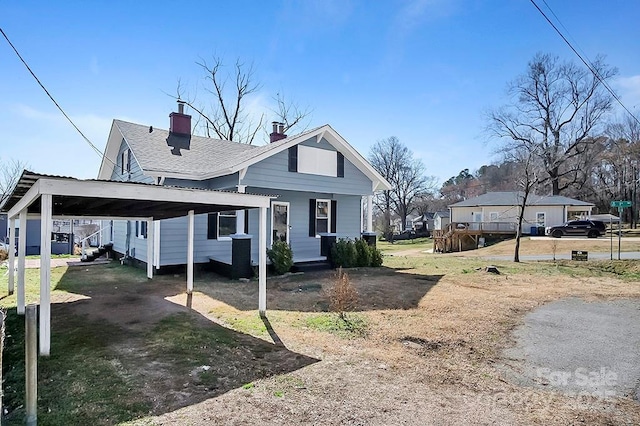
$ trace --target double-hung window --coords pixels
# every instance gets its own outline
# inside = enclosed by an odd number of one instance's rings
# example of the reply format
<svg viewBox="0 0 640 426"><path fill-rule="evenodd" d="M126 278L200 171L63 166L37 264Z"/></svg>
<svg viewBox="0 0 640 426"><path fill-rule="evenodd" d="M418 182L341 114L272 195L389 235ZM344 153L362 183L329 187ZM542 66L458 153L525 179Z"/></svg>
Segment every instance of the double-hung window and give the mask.
<svg viewBox="0 0 640 426"><path fill-rule="evenodd" d="M325 233L329 232L330 226L330 200L325 200L318 199L316 202L316 211L315 218L316 224L315 226L316 230L316 234Z"/></svg>
<svg viewBox="0 0 640 426"><path fill-rule="evenodd" d="M136 237L144 239L147 238L147 222L145 221L136 221L135 228L136 226Z"/></svg>
<svg viewBox="0 0 640 426"><path fill-rule="evenodd" d="M218 214L218 238L224 238L236 233L236 211L223 211Z"/></svg>
<svg viewBox="0 0 640 426"><path fill-rule="evenodd" d="M233 234L237 233L236 224L236 211L224 211L217 213L212 213L208 215L207 239L228 239Z"/></svg>

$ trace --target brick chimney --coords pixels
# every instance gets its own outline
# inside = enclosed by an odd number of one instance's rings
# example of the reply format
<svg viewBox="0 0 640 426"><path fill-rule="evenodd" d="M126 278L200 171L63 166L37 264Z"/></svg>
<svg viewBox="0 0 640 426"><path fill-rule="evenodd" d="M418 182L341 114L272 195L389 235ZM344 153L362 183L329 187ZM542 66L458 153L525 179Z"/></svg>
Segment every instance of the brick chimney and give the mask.
<svg viewBox="0 0 640 426"><path fill-rule="evenodd" d="M170 115L170 133L177 135L184 136L189 136L191 133L191 115L184 114L184 106L185 102L179 99L178 101L178 112L172 112Z"/></svg>
<svg viewBox="0 0 640 426"><path fill-rule="evenodd" d="M273 130L271 134L270 135L270 143L272 143L285 138L288 136L284 133L284 123L274 122L276 121L272 122Z"/></svg>

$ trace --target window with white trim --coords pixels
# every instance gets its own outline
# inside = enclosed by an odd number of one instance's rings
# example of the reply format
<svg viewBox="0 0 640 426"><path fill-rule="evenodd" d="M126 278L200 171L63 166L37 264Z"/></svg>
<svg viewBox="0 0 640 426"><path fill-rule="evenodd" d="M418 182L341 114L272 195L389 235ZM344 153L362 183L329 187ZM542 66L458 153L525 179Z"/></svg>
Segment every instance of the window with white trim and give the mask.
<svg viewBox="0 0 640 426"><path fill-rule="evenodd" d="M489 214L489 218L490 222L498 221L499 215L499 213L497 212L490 212Z"/></svg>
<svg viewBox="0 0 640 426"><path fill-rule="evenodd" d="M147 237L147 221L136 221L135 225L136 231L136 236L137 238L146 239Z"/></svg>
<svg viewBox="0 0 640 426"><path fill-rule="evenodd" d="M236 224L237 226L236 217L236 210L232 211L223 211L218 213L218 231L217 235L219 239L224 238L236 233Z"/></svg>
<svg viewBox="0 0 640 426"><path fill-rule="evenodd" d="M331 228L330 225L330 220L331 200L317 199L316 202L315 229L318 236L321 233L328 233Z"/></svg>
<svg viewBox="0 0 640 426"><path fill-rule="evenodd" d="M131 153L130 149L126 149L122 151L121 156L121 174L129 173L131 169Z"/></svg>
<svg viewBox="0 0 640 426"><path fill-rule="evenodd" d="M542 227L546 226L546 212L537 212L536 215L536 225Z"/></svg>

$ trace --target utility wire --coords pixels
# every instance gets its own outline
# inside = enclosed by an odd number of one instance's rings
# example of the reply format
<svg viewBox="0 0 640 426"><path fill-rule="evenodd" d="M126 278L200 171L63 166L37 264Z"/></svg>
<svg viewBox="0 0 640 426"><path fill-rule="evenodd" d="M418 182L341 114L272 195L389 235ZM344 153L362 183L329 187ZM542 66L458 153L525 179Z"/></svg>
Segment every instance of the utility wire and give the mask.
<svg viewBox="0 0 640 426"><path fill-rule="evenodd" d="M110 162L115 166L117 165L110 159L105 156L103 152L92 143L78 127L67 114L53 97L36 75L32 70L27 63L20 54L17 49L10 40L2 28L0 26L0 32L23 64L39 85L44 91L50 99L63 115L75 129L90 146L98 155Z"/></svg>
<svg viewBox="0 0 640 426"><path fill-rule="evenodd" d="M586 61L583 57L573 46L563 34L549 18L534 0L530 0L531 2L553 28L569 47L600 82L629 115L640 125L640 120L624 105L620 99L599 74L591 64L590 62ZM543 0L553 15L557 17L548 5L545 0Z"/></svg>

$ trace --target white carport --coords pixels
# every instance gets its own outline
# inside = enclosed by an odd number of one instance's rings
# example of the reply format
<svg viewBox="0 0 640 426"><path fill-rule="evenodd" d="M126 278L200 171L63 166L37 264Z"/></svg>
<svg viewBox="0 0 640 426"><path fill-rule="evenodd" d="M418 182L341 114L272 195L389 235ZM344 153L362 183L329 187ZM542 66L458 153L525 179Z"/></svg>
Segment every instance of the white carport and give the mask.
<svg viewBox="0 0 640 426"><path fill-rule="evenodd" d="M28 217L41 217L41 242L39 348L41 355L50 355L50 329L51 325L50 290L51 227L53 218L75 218L79 217L103 219L148 220L147 276L152 279L153 269L153 220L189 216L189 223L187 241L187 292L191 293L193 286L193 253L194 233L193 218L195 214L250 208L259 208L259 293L258 308L261 315L266 313L266 211L270 204L271 197L267 196L241 193L171 187L139 183L93 180L81 180L73 178L36 174L25 170L10 196L0 209L8 212L11 241L15 241L15 221L18 217L21 225L26 223ZM18 240L17 295L17 309L19 314L25 314L25 260L26 232L21 232ZM9 294L13 293L16 280L14 268L9 266ZM14 251L10 250L9 265L15 265Z"/></svg>

